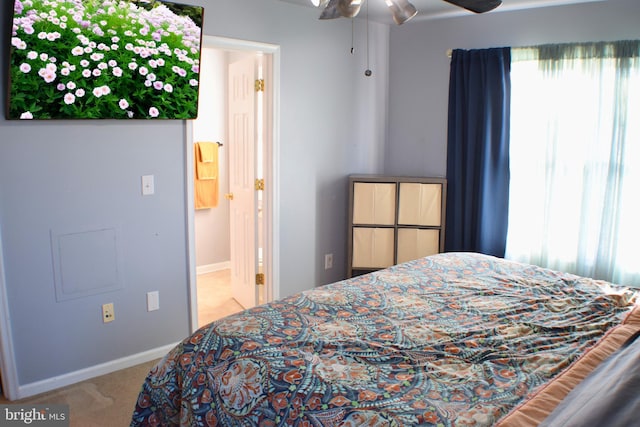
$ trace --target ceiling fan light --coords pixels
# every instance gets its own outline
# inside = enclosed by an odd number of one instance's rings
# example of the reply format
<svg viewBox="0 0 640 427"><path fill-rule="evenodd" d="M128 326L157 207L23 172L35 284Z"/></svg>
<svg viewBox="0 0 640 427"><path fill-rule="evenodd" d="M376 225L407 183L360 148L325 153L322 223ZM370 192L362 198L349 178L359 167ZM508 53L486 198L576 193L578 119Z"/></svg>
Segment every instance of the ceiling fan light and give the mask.
<svg viewBox="0 0 640 427"><path fill-rule="evenodd" d="M406 22L412 18L417 14L417 9L407 0L385 0L386 4L391 9L393 19L396 24L400 25Z"/></svg>
<svg viewBox="0 0 640 427"><path fill-rule="evenodd" d="M348 18L353 18L359 13L361 6L363 0L338 0L337 8L341 16Z"/></svg>
<svg viewBox="0 0 640 427"><path fill-rule="evenodd" d="M320 15L319 19L324 20L329 19L333 19L341 17L337 7L338 5L338 1L340 0L329 0L328 4L327 5L323 10Z"/></svg>

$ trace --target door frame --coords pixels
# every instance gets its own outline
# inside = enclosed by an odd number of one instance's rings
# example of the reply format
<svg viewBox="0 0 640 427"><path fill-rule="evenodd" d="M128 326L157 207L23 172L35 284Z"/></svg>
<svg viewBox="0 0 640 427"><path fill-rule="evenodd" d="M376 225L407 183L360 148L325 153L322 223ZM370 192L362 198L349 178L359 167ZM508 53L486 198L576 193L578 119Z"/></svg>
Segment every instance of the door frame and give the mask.
<svg viewBox="0 0 640 427"><path fill-rule="evenodd" d="M11 401L19 398L17 371L10 318L10 313L8 303L8 297L5 278L4 261L1 230L0 231L0 371L2 391L3 396Z"/></svg>
<svg viewBox="0 0 640 427"><path fill-rule="evenodd" d="M264 72L265 81L270 82L265 92L267 111L271 117L265 121L264 177L265 183L262 226L264 231L263 261L265 278L265 303L279 298L279 232L279 147L280 59L280 47L276 45L252 41L203 35L203 48L229 50L261 52L271 57L271 61L266 61ZM191 332L196 331L198 324L196 255L195 246L195 219L193 169L193 123L186 120L185 154L186 201L187 237L189 325Z"/></svg>

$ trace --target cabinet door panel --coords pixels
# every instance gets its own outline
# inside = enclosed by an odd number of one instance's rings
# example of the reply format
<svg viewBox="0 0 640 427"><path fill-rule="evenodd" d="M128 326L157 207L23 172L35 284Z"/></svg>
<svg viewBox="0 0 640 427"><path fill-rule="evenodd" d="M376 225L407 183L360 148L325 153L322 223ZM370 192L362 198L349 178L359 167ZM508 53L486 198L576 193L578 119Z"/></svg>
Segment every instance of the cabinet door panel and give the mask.
<svg viewBox="0 0 640 427"><path fill-rule="evenodd" d="M393 225L395 222L396 184L392 183L369 183L355 182L354 187L353 224L366 224Z"/></svg>
<svg viewBox="0 0 640 427"><path fill-rule="evenodd" d="M436 229L405 229L403 228L398 230L398 239L397 262L400 263L439 253L440 241L440 231Z"/></svg>
<svg viewBox="0 0 640 427"><path fill-rule="evenodd" d="M394 264L394 229L390 228L377 228L357 227L353 229L353 255L352 268L383 268L388 267Z"/></svg>
<svg viewBox="0 0 640 427"><path fill-rule="evenodd" d="M400 183L398 224L405 225L432 226L441 226L442 194L442 185L429 183Z"/></svg>

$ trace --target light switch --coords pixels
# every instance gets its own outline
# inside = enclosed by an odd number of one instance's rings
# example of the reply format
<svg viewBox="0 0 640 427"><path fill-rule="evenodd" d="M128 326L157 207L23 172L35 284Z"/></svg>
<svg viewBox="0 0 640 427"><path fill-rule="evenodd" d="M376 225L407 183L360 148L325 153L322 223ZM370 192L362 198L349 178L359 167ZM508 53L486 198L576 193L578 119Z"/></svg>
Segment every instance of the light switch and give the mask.
<svg viewBox="0 0 640 427"><path fill-rule="evenodd" d="M155 191L154 184L154 175L146 175L142 176L142 194L145 195L153 195Z"/></svg>
<svg viewBox="0 0 640 427"><path fill-rule="evenodd" d="M159 291L153 291L147 293L147 311L152 311L159 310Z"/></svg>

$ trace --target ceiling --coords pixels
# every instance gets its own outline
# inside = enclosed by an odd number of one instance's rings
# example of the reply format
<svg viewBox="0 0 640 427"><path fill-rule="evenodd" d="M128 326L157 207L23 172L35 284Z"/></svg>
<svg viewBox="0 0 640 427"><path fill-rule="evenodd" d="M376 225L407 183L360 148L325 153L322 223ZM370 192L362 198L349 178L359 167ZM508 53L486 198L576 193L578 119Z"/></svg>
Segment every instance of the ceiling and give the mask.
<svg viewBox="0 0 640 427"><path fill-rule="evenodd" d="M441 0L409 0L418 10L417 16L412 21L447 18L458 16L473 15L474 13L450 4ZM546 7L570 4L597 2L606 1L607 0L503 0L503 4L493 11L486 13L493 13L534 8ZM364 18L368 6L369 9L369 18L371 21L389 24L393 24L392 18L387 6L383 0L366 0L368 4L363 5L359 16ZM285 2L310 7L314 7L310 0L279 0ZM322 10L318 9L318 17Z"/></svg>

